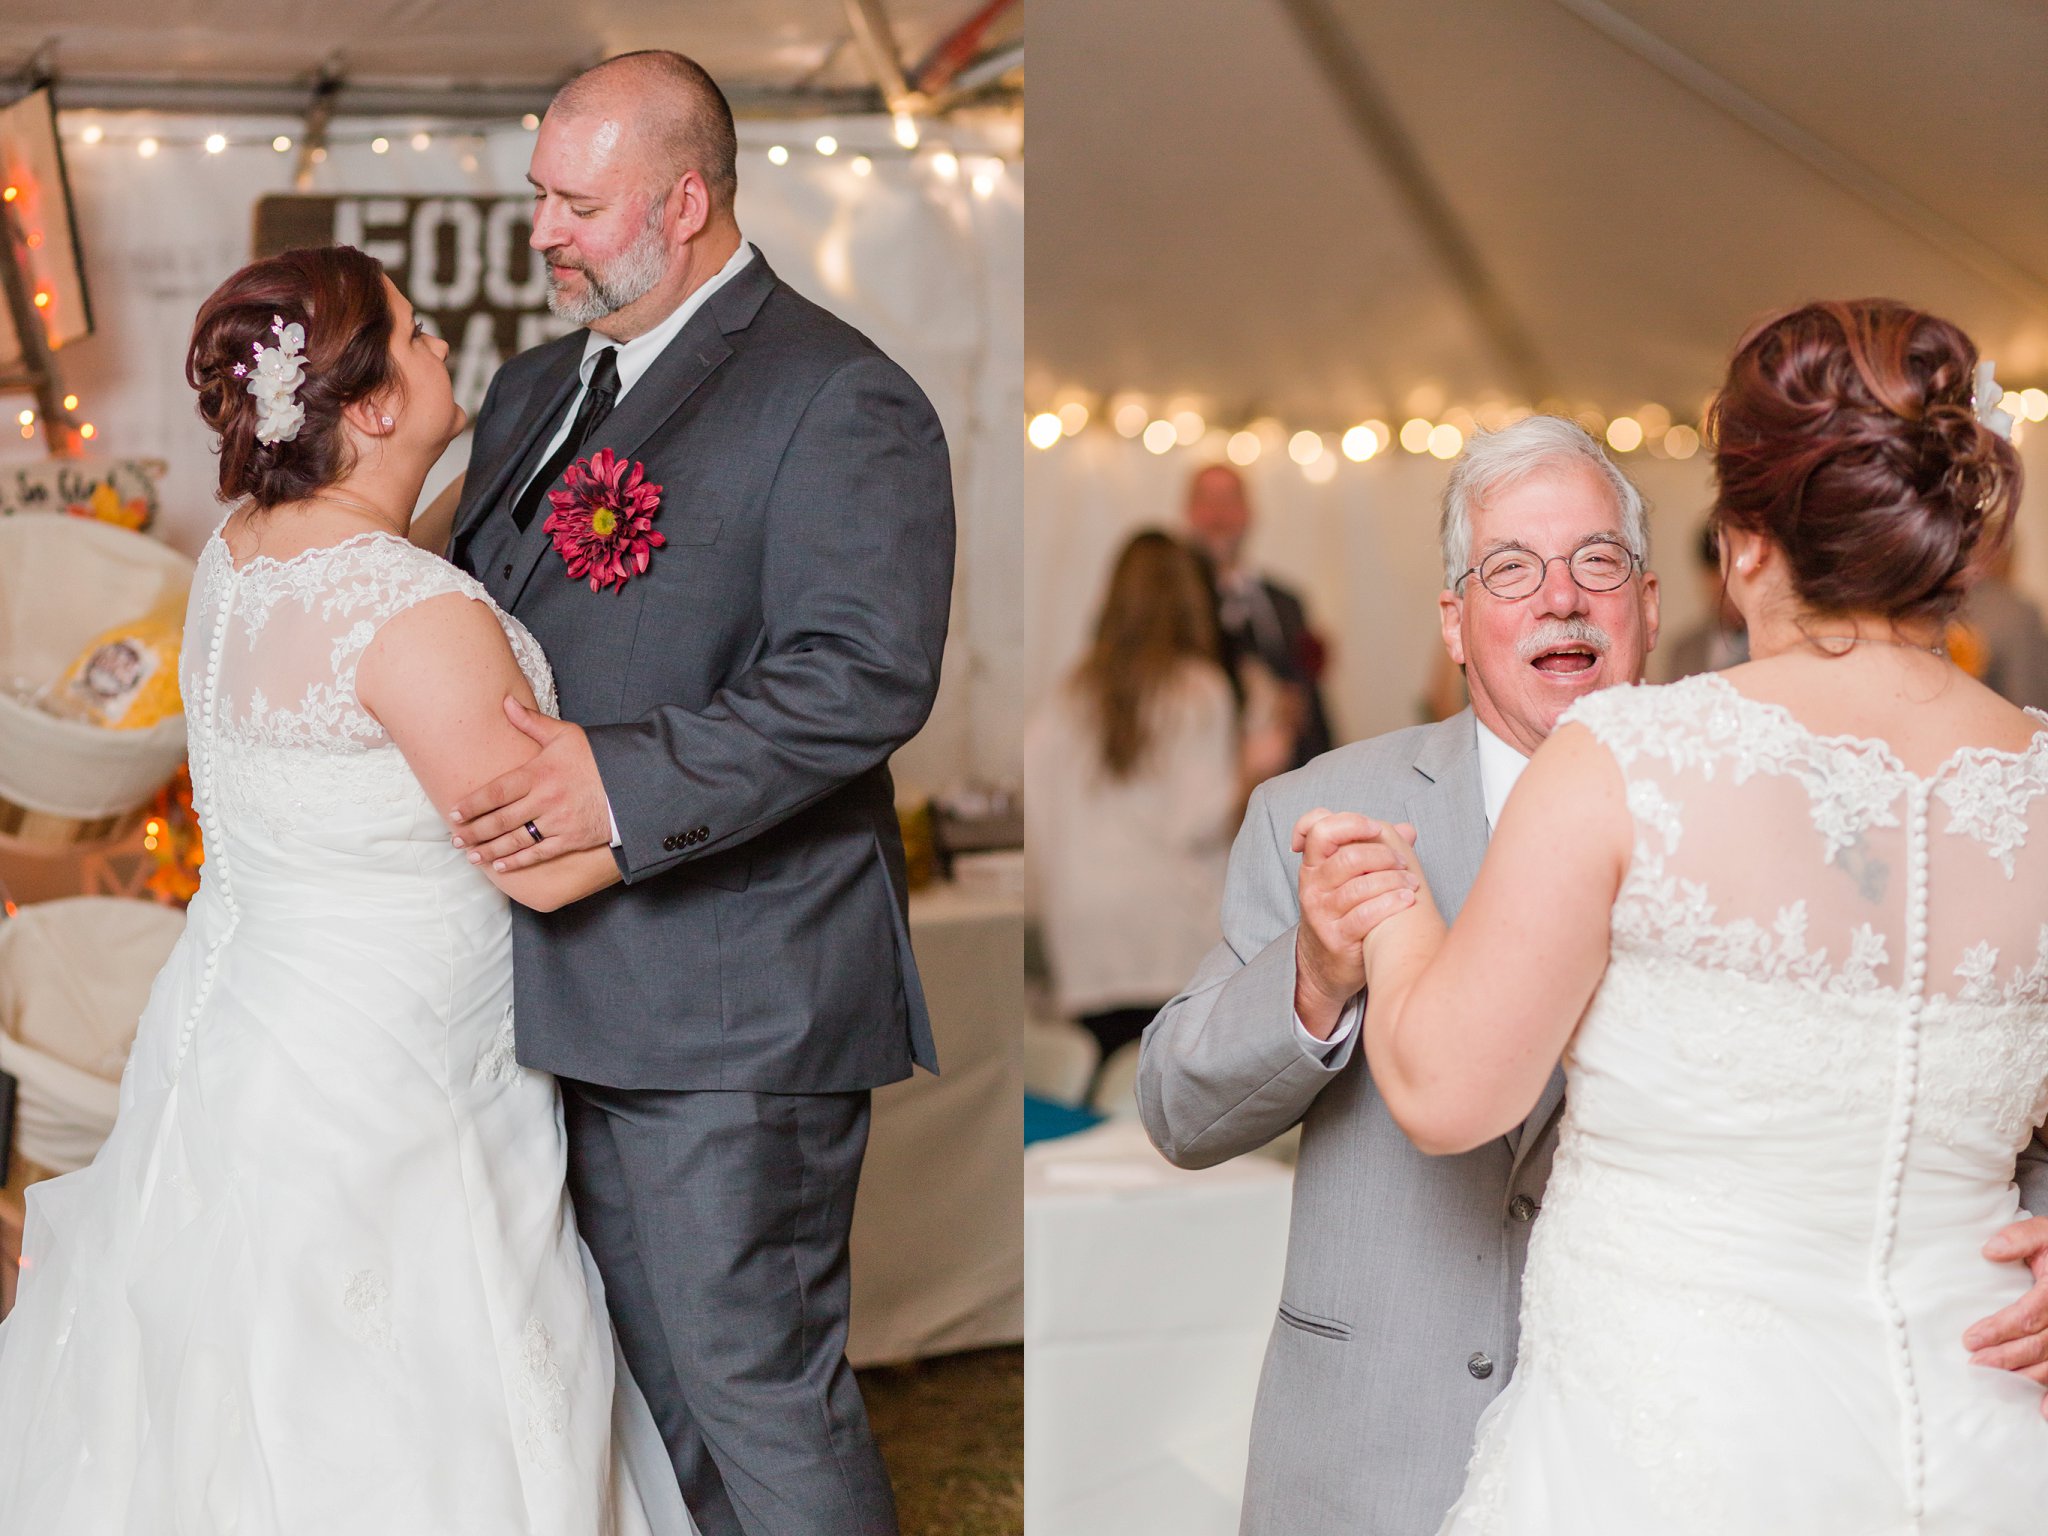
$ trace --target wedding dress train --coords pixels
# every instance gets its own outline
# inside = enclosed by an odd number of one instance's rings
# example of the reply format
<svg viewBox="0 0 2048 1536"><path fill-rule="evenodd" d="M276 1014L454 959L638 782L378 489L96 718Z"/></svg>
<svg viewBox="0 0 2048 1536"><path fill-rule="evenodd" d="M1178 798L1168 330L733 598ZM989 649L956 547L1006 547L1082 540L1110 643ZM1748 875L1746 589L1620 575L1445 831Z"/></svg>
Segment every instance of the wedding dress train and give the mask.
<svg viewBox="0 0 2048 1536"><path fill-rule="evenodd" d="M515 1062L508 902L461 855L397 749L354 698L355 665L383 623L419 601L453 592L489 603L480 585L439 559L385 533L237 569L217 533L199 560L181 667L206 865L183 938L155 982L122 1084L119 1122L93 1165L31 1190L18 1306L0 1331L0 1532L119 1536L685 1536L693 1530L653 1420L616 1354L598 1276L577 1236L564 1188L564 1141L553 1081ZM516 620L496 612L543 707L553 712L554 688L540 650Z"/></svg>
<svg viewBox="0 0 2048 1536"><path fill-rule="evenodd" d="M1519 1368L1481 1420L1466 1490L1442 1529L1457 1536L2035 1536L2048 1518L2048 1429L2033 1382L1968 1361L1964 1330L2028 1290L2024 1267L1986 1261L1980 1246L2018 1212L2014 1159L2048 1106L2048 840L2030 836L2048 809L2048 730L2023 753L1961 750L1928 779L1907 772L1881 742L1813 735L1781 707L1752 700L1710 674L1664 688L1616 689L1583 699L1567 717L1589 728L1620 764L1637 833L1632 863L1613 910L1611 964L1567 1054L1568 1098L1556 1159L1526 1267Z"/></svg>

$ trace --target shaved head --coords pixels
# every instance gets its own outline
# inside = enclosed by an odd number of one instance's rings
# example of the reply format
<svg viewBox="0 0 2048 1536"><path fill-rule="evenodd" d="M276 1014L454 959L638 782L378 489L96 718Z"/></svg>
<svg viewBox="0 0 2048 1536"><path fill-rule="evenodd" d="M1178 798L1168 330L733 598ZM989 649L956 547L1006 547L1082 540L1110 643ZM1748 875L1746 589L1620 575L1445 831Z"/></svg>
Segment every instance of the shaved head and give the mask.
<svg viewBox="0 0 2048 1536"><path fill-rule="evenodd" d="M611 120L641 139L661 189L671 186L688 170L695 170L703 180L716 209L730 212L737 191L736 134L731 108L721 90L704 68L682 54L663 49L621 54L578 74L557 91L549 106L550 117Z"/></svg>

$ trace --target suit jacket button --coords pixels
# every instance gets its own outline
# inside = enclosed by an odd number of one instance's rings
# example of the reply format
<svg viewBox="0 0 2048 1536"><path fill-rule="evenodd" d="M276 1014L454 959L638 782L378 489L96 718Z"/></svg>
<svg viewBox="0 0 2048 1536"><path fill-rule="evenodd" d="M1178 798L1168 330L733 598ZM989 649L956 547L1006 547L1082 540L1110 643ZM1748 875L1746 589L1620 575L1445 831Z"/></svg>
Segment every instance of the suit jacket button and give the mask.
<svg viewBox="0 0 2048 1536"><path fill-rule="evenodd" d="M675 836L664 837L663 844L664 849L670 851L675 851L678 845Z"/></svg>
<svg viewBox="0 0 2048 1536"><path fill-rule="evenodd" d="M1490 1377L1494 1369L1494 1363L1485 1352L1476 1352L1468 1359L1467 1369L1474 1378L1484 1380Z"/></svg>
<svg viewBox="0 0 2048 1536"><path fill-rule="evenodd" d="M694 835L701 840L708 837L708 827L700 826L695 829Z"/></svg>
<svg viewBox="0 0 2048 1536"><path fill-rule="evenodd" d="M509 579L514 569L510 563L505 563L502 568L502 578Z"/></svg>
<svg viewBox="0 0 2048 1536"><path fill-rule="evenodd" d="M1530 1222L1539 1207L1536 1201L1526 1194L1517 1194L1509 1204L1509 1215L1515 1222Z"/></svg>

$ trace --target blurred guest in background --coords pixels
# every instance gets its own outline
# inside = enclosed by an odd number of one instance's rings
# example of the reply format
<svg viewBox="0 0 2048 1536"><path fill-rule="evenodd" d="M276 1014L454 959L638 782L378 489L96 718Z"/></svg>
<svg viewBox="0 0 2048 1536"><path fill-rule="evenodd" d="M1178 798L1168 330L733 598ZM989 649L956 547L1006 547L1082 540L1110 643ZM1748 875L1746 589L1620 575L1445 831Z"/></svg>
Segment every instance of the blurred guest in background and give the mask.
<svg viewBox="0 0 2048 1536"><path fill-rule="evenodd" d="M1216 618L1224 664L1243 699L1247 694L1247 675L1262 671L1277 683L1291 726L1292 743L1283 768L1298 767L1335 744L1318 686L1326 658L1326 646L1309 624L1303 603L1295 593L1244 563L1244 546L1252 520L1243 478L1229 465L1214 464L1197 471L1190 483L1185 515L1191 544L1206 564L1215 588Z"/></svg>
<svg viewBox="0 0 2048 1536"><path fill-rule="evenodd" d="M1695 574L1706 617L1678 637L1661 658L1658 681L1674 681L1687 676L1723 669L1748 660L1748 640L1742 617L1729 601L1721 568L1718 544L1711 526L1702 526L1695 545Z"/></svg>
<svg viewBox="0 0 2048 1536"><path fill-rule="evenodd" d="M2018 706L2048 709L2048 631L2039 608L2012 583L2013 549L2010 543L1996 555L1966 599L1959 618L1967 637L1950 634L1951 656L2008 701Z"/></svg>
<svg viewBox="0 0 2048 1536"><path fill-rule="evenodd" d="M1222 666L1209 590L1194 556L1166 533L1148 530L1130 540L1114 567L1091 649L1035 714L1025 733L1026 843L1033 906L1043 933L1058 1006L1095 1034L1105 1059L1137 1036L1218 938L1218 912L1229 845L1251 786L1286 768L1294 737L1269 710L1265 723L1242 729L1238 702Z"/></svg>

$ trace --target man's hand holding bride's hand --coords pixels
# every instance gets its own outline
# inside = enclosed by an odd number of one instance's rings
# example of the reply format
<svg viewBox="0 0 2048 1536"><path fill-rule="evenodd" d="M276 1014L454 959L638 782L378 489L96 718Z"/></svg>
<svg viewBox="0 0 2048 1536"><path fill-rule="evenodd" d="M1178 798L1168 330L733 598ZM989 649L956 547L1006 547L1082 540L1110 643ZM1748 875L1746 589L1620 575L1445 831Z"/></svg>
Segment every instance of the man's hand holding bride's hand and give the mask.
<svg viewBox="0 0 2048 1536"><path fill-rule="evenodd" d="M1321 1040L1333 1032L1344 1008L1365 986L1364 940L1371 930L1390 916L1414 904L1425 885L1411 847L1416 832L1412 826L1383 823L1355 813L1338 813L1319 807L1302 815L1292 831L1292 849L1303 856L1297 883L1301 917L1297 927L1295 1009L1305 1028Z"/></svg>
<svg viewBox="0 0 2048 1536"><path fill-rule="evenodd" d="M453 809L455 847L467 849L472 864L490 860L496 870L511 872L580 850L609 847L611 839L610 809L597 767L582 727L547 716L508 696L503 705L514 726L541 745L541 751L524 765L497 778L461 800ZM539 830L543 840L535 842L528 825Z"/></svg>
<svg viewBox="0 0 2048 1536"><path fill-rule="evenodd" d="M2036 1283L2018 1301L1972 1326L1965 1334L1964 1344L1973 1351L1972 1362L2018 1372L2043 1385L2048 1385L2048 1217L2035 1216L2009 1224L1985 1243L1984 1255L1995 1262L2022 1262L2028 1264ZM2048 1397L2043 1398L2043 1414L2048 1417Z"/></svg>

